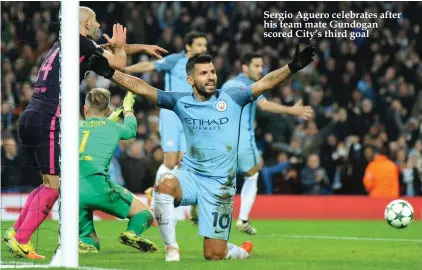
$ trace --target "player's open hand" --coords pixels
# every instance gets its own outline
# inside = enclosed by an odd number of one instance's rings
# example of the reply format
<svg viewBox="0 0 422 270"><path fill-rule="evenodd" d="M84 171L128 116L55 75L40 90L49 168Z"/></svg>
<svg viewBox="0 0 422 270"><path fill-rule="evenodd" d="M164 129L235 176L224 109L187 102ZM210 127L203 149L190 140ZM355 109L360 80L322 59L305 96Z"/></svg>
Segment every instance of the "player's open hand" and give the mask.
<svg viewBox="0 0 422 270"><path fill-rule="evenodd" d="M135 101L135 95L131 92L127 92L127 93L123 101L123 111L124 113L129 112L134 112L133 108Z"/></svg>
<svg viewBox="0 0 422 270"><path fill-rule="evenodd" d="M160 47L156 45L147 45L141 44L141 51L145 52L152 56L157 57L155 58L161 59L163 54L167 54L169 52L163 48Z"/></svg>
<svg viewBox="0 0 422 270"><path fill-rule="evenodd" d="M102 76L109 79L114 75L115 69L111 68L108 62L107 58L106 58L100 54L94 54L90 57L89 62L89 69Z"/></svg>
<svg viewBox="0 0 422 270"><path fill-rule="evenodd" d="M314 57L318 52L317 48L313 46L309 46L305 47L302 51L299 51L299 44L298 46L297 44L295 53L292 60L288 65L289 68L292 73L294 73L302 69L312 62Z"/></svg>
<svg viewBox="0 0 422 270"><path fill-rule="evenodd" d="M110 45L110 46L118 48L123 48L126 43L126 37L127 29L120 24L114 24L113 27L113 35L111 39L107 34L103 34L103 36L107 41Z"/></svg>
<svg viewBox="0 0 422 270"><path fill-rule="evenodd" d="M302 100L299 100L291 109L292 114L305 120L308 120L312 118L314 114L314 112L311 106L303 106Z"/></svg>

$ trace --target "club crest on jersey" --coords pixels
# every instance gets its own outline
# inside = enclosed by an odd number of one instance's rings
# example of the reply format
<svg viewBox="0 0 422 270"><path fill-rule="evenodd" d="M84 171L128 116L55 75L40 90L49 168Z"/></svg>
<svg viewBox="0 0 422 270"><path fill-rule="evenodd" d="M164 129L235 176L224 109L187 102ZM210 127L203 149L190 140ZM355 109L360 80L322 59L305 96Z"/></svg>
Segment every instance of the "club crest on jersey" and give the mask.
<svg viewBox="0 0 422 270"><path fill-rule="evenodd" d="M220 112L222 112L226 110L227 106L226 102L224 101L218 101L216 105L216 109Z"/></svg>

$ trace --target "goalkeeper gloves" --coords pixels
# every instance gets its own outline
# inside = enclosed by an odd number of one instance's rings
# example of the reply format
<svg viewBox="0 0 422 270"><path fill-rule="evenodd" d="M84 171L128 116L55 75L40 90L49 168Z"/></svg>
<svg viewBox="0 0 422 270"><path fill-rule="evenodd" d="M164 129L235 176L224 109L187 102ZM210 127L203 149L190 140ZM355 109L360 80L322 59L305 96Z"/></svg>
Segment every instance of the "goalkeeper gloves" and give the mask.
<svg viewBox="0 0 422 270"><path fill-rule="evenodd" d="M116 71L112 68L111 68L108 62L107 58L99 54L94 54L90 57L89 62L89 69L102 76L108 79L111 79L115 72Z"/></svg>
<svg viewBox="0 0 422 270"><path fill-rule="evenodd" d="M112 112L108 118L109 120L117 123L119 120L121 114L129 111L134 113L133 106L135 102L135 96L133 93L129 92L128 92L125 97L122 104Z"/></svg>
<svg viewBox="0 0 422 270"><path fill-rule="evenodd" d="M109 120L117 123L119 120L120 116L123 111L123 107L121 106L120 106L114 110L110 115L108 118Z"/></svg>
<svg viewBox="0 0 422 270"><path fill-rule="evenodd" d="M134 112L133 108L135 101L135 95L131 92L128 91L123 101L123 106L122 104L123 109L123 113L130 112Z"/></svg>
<svg viewBox="0 0 422 270"><path fill-rule="evenodd" d="M292 73L296 73L298 71L302 69L312 62L313 60L314 55L317 54L318 50L314 47L313 46L309 46L305 47L302 51L299 51L299 44L298 46L297 44L295 53L292 60L288 65L289 68Z"/></svg>

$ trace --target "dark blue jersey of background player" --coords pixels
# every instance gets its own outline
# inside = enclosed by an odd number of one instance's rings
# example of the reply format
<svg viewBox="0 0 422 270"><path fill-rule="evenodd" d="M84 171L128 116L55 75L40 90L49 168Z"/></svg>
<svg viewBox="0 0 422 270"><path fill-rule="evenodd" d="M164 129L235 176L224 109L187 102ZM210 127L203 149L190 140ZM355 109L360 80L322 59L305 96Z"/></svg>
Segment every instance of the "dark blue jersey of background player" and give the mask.
<svg viewBox="0 0 422 270"><path fill-rule="evenodd" d="M80 83L85 78L86 74L89 70L89 57L95 53L103 54L104 50L97 44L91 39L80 34Z"/></svg>
<svg viewBox="0 0 422 270"><path fill-rule="evenodd" d="M37 79L34 85L34 92L30 103L26 109L38 109L53 115L57 114L60 102L60 42L56 41L51 48L39 69Z"/></svg>

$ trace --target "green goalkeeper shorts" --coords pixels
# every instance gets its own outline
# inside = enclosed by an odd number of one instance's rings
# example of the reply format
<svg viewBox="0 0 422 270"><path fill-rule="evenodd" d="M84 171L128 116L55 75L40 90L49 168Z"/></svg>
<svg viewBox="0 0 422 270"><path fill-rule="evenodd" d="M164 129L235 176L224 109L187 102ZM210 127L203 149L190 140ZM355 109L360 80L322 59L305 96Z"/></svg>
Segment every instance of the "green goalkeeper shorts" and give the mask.
<svg viewBox="0 0 422 270"><path fill-rule="evenodd" d="M127 218L133 198L133 194L126 189L112 181L104 175L92 175L80 179L79 185L79 236L88 236L95 231L93 221L93 211L98 210L122 219Z"/></svg>

